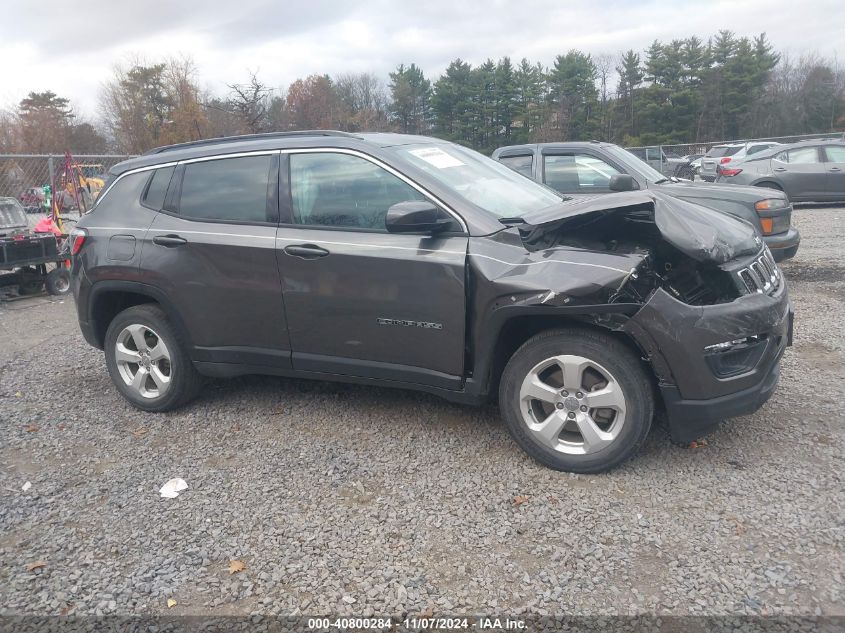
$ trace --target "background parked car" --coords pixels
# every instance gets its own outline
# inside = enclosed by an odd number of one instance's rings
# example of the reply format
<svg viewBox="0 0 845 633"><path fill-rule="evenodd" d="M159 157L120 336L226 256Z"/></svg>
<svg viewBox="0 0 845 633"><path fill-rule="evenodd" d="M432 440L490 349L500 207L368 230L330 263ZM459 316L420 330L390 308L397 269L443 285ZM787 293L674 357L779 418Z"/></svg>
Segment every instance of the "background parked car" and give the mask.
<svg viewBox="0 0 845 633"><path fill-rule="evenodd" d="M784 191L792 201L845 201L845 141L839 140L826 141L814 140L779 146L727 167L720 166L718 182L759 186Z"/></svg>
<svg viewBox="0 0 845 633"><path fill-rule="evenodd" d="M697 154L691 154L683 156L682 159L687 163L680 167L675 175L679 177L686 178L690 180L694 180L696 176L700 176L701 162L704 155L699 153Z"/></svg>
<svg viewBox="0 0 845 633"><path fill-rule="evenodd" d="M700 173L703 179L710 182L714 182L718 175L718 167L736 161L741 160L780 144L773 141L758 141L756 142L742 142L718 145L711 148L702 159Z"/></svg>
<svg viewBox="0 0 845 633"><path fill-rule="evenodd" d="M626 189L618 189L618 176L630 176L627 187L633 189L650 189L736 216L755 226L777 261L793 257L799 248L800 234L791 224L792 207L784 193L763 191L750 187L725 186L666 177L630 152L610 143L589 142L535 144L503 147L492 153L494 158L522 174L547 185L571 197L609 193Z"/></svg>

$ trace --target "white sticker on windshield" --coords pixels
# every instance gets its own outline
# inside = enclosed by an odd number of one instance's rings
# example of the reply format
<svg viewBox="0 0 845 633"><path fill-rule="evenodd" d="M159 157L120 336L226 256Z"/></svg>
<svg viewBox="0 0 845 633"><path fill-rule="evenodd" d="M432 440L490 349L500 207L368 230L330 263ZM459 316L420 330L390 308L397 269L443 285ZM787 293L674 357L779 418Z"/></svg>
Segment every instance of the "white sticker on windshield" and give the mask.
<svg viewBox="0 0 845 633"><path fill-rule="evenodd" d="M462 166L466 164L439 148L435 147L411 150L410 153L419 158L440 169Z"/></svg>

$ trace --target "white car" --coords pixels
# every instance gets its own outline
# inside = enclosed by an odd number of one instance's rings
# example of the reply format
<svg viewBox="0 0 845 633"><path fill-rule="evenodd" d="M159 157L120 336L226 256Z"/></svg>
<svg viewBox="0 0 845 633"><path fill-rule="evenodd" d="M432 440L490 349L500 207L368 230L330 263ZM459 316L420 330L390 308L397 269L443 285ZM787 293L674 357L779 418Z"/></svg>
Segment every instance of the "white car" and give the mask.
<svg viewBox="0 0 845 633"><path fill-rule="evenodd" d="M717 178L719 166L744 159L749 156L781 144L773 141L754 141L756 142L723 144L712 147L701 160L700 174L703 179L712 182Z"/></svg>

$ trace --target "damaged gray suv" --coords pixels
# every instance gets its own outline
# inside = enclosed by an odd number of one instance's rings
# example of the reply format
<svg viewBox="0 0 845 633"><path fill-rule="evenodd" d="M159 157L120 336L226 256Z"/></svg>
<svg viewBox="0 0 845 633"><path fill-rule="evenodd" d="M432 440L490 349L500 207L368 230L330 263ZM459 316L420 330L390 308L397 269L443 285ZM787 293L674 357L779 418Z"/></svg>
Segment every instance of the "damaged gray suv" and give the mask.
<svg viewBox="0 0 845 633"><path fill-rule="evenodd" d="M102 196L74 230L72 279L81 330L90 344L104 350L107 369L118 391L137 408L158 413L183 405L200 392L203 376L223 377L255 373L343 381L423 390L460 403L483 403L497 394L501 414L516 442L533 457L552 468L587 473L610 469L638 451L657 413L664 412L673 438L684 443L699 437L720 420L758 410L776 388L781 355L791 342L792 314L783 277L752 226L724 214L653 191L619 193L573 201L473 151L435 139L403 135L300 132L217 139L161 148L115 166Z"/></svg>

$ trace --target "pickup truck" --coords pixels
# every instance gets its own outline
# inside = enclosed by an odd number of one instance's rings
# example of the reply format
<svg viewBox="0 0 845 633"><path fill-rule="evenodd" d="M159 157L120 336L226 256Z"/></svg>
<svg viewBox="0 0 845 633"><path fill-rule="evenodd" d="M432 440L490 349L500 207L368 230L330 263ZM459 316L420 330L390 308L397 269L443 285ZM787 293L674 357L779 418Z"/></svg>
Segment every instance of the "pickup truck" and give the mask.
<svg viewBox="0 0 845 633"><path fill-rule="evenodd" d="M522 174L573 198L610 193L616 191L645 190L659 191L670 196L727 213L750 223L771 251L777 262L793 257L799 248L800 234L791 224L792 205L784 193L776 190L746 186L693 182L663 175L629 152L614 144L599 142L562 142L507 146L495 150L492 157Z"/></svg>

